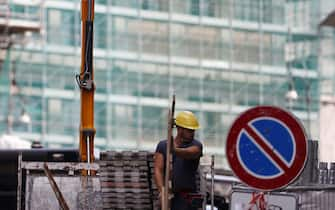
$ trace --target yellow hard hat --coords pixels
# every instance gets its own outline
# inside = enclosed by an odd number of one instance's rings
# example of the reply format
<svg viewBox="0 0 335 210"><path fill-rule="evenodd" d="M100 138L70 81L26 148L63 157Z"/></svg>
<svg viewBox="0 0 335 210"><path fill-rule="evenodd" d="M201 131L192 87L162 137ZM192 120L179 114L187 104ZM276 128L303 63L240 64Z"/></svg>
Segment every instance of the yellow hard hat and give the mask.
<svg viewBox="0 0 335 210"><path fill-rule="evenodd" d="M181 112L176 116L175 123L177 126L193 130L196 130L200 128L200 126L198 121L196 117L192 112L188 111L184 111L182 112Z"/></svg>

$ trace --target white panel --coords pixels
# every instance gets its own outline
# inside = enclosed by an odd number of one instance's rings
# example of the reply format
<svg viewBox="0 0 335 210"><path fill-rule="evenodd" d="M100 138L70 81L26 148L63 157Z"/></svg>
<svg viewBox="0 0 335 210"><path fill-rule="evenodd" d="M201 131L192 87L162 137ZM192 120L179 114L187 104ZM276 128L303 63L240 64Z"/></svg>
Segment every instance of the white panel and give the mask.
<svg viewBox="0 0 335 210"><path fill-rule="evenodd" d="M263 195L267 205L267 209L279 209L292 210L296 210L297 208L297 198L293 195L285 194L281 194L267 193ZM231 198L231 210L239 210L246 209L255 210L259 208L257 207L250 205L250 203L253 199L253 194L250 192L243 192L233 191Z"/></svg>
<svg viewBox="0 0 335 210"><path fill-rule="evenodd" d="M320 156L320 161L329 162L331 162L335 161L335 152L334 154L335 148L334 140L335 138L335 130L333 129L335 122L335 108L334 103L331 103L327 104L322 104L320 108L320 150L319 154Z"/></svg>

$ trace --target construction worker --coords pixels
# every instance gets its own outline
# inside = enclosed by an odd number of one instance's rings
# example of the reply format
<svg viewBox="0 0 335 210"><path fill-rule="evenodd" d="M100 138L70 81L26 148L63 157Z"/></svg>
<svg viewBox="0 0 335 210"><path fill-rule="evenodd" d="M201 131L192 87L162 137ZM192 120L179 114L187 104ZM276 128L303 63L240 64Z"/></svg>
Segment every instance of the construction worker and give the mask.
<svg viewBox="0 0 335 210"><path fill-rule="evenodd" d="M173 141L172 156L172 187L173 197L171 201L171 210L189 210L198 209L199 206L195 207L189 196L190 195L196 193L196 175L199 164L200 157L202 156L202 143L194 138L195 130L200 129L199 123L195 115L189 111L183 111L176 116L175 123L177 130L177 134ZM167 141L163 140L158 143L156 148L154 170L156 184L160 192L160 199L162 199L162 187L164 184L165 162L166 155Z"/></svg>

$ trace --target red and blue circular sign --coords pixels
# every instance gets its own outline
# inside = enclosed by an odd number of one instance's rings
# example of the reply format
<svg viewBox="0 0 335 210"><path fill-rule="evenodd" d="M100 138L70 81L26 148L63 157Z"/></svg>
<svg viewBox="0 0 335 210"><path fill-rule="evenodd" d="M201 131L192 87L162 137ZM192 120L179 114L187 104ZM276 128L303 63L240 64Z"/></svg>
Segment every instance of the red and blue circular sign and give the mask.
<svg viewBox="0 0 335 210"><path fill-rule="evenodd" d="M227 137L226 150L227 158L231 168L235 175L244 183L251 187L261 190L268 191L284 187L297 178L303 169L307 158L307 140L304 129L298 120L292 114L277 107L269 106L259 106L250 109L243 113L235 120L230 129Z"/></svg>

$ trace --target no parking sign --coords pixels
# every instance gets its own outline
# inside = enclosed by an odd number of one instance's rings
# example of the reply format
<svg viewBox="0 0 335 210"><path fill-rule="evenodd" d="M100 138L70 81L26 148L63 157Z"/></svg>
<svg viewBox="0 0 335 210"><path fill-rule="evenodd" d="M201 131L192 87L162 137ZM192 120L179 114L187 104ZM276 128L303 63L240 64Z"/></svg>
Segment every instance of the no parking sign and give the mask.
<svg viewBox="0 0 335 210"><path fill-rule="evenodd" d="M301 172L304 167L307 157L307 139L303 128L297 119L289 113L277 107L269 106L259 106L250 109L240 115L232 125L227 136L226 153L231 168L237 177L243 182L251 187L262 190L274 190L286 186L296 178Z"/></svg>

